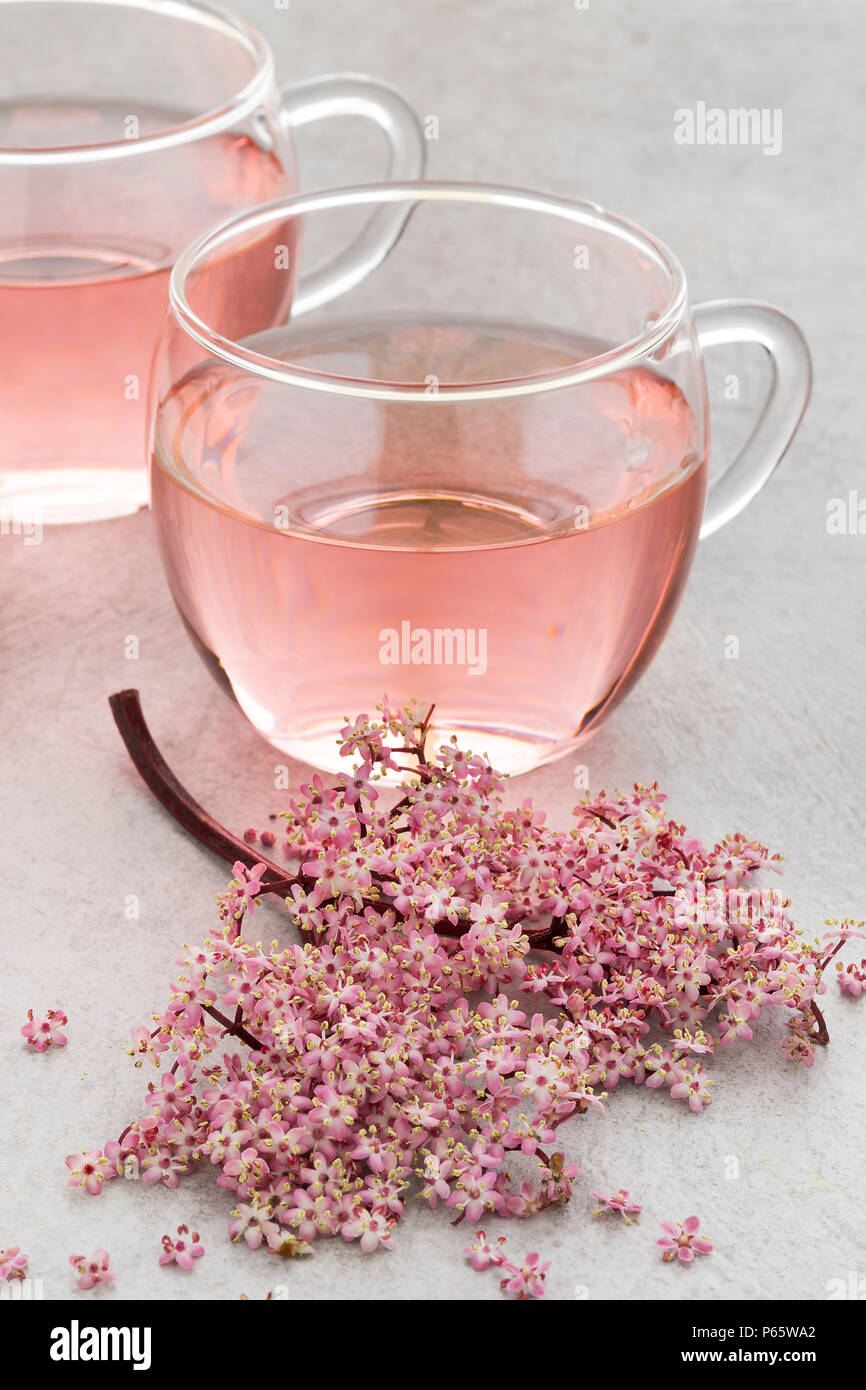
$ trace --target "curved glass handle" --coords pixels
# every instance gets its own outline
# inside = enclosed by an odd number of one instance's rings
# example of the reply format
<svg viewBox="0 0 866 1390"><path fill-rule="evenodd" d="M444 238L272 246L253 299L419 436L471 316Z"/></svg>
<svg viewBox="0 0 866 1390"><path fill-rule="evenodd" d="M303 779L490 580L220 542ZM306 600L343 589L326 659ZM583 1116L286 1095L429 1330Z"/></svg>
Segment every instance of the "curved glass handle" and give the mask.
<svg viewBox="0 0 866 1390"><path fill-rule="evenodd" d="M743 509L767 482L793 439L808 402L811 386L811 358L803 335L795 323L778 309L760 302L741 300L718 300L695 306L692 312L701 349L727 343L759 343L768 352L773 373L769 396L758 420L743 448L723 475L710 486L700 537L712 534Z"/></svg>
<svg viewBox="0 0 866 1390"><path fill-rule="evenodd" d="M315 78L282 90L282 117L286 126L293 129L322 118L350 115L364 116L378 124L386 134L391 149L386 178L396 181L416 180L423 176L426 148L419 118L397 90L364 75L335 74ZM323 266L301 278L291 306L293 316L318 306L351 288L383 261L399 237L412 206L397 204L382 207L368 220L355 240Z"/></svg>

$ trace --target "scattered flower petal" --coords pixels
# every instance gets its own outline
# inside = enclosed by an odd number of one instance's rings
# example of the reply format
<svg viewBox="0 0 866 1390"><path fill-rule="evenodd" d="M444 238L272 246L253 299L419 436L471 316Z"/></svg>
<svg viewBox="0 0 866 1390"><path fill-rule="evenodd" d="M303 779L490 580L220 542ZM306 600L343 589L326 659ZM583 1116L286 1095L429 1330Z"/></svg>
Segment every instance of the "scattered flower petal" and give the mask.
<svg viewBox="0 0 866 1390"><path fill-rule="evenodd" d="M35 1017L33 1009L28 1009L28 1022L21 1027L20 1031L26 1042L38 1052L43 1052L52 1046L62 1047L67 1044L67 1037L61 1030L68 1022L67 1016L60 1010L49 1009L43 1017Z"/></svg>

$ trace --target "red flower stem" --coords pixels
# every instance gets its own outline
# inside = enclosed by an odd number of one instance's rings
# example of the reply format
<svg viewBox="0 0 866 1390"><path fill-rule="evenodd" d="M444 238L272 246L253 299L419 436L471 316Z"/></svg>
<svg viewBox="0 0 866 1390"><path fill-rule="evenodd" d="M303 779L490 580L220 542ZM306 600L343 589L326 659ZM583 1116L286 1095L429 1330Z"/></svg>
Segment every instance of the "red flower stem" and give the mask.
<svg viewBox="0 0 866 1390"><path fill-rule="evenodd" d="M818 963L817 972L820 978L829 963L842 948L846 943L845 939L841 939L823 960Z"/></svg>
<svg viewBox="0 0 866 1390"><path fill-rule="evenodd" d="M288 889L300 883L303 878L308 877L301 870L297 874L288 876L284 875L281 879L275 879L263 880L263 886L261 891L264 893L283 893ZM258 860L259 863L263 862L268 864L268 860Z"/></svg>
<svg viewBox="0 0 866 1390"><path fill-rule="evenodd" d="M297 874L287 875L284 868L251 848L247 843L227 830L197 803L169 767L159 750L146 723L137 689L119 691L108 699L116 725L133 762L146 785L171 816L203 846L231 865L240 860L248 868L261 863L267 867L262 880L262 892L281 893L297 884L314 882L314 876L300 870ZM390 905L384 896L378 903L366 898L367 905L382 910ZM373 875L376 881L383 884L388 880L380 875ZM432 712L432 706L421 727L426 732L426 723ZM448 935L452 933L440 928L440 934ZM453 934L460 934L464 928L460 928Z"/></svg>
<svg viewBox="0 0 866 1390"><path fill-rule="evenodd" d="M122 690L108 698L116 725L137 770L148 788L174 819L200 843L230 864L240 860L248 869L259 863L265 864L267 872L262 881L285 880L285 869L253 851L243 840L233 835L208 814L189 794L166 763L154 741L143 716L138 690Z"/></svg>
<svg viewBox="0 0 866 1390"><path fill-rule="evenodd" d="M226 1034L236 1037L252 1049L257 1051L261 1049L261 1041L255 1037L243 1027L232 1021L214 1006L203 1004L201 1008L225 1028Z"/></svg>
<svg viewBox="0 0 866 1390"><path fill-rule="evenodd" d="M825 1046L829 1044L830 1038L829 1032L822 1012L813 999L810 1003L811 1011L815 1019L816 1025L816 1031L809 1035L811 1041L813 1041L816 1045Z"/></svg>
<svg viewBox="0 0 866 1390"><path fill-rule="evenodd" d="M215 820L191 795L172 771L161 754L144 719L138 691L131 689L118 692L108 698L115 722L136 769L151 792L175 820L206 848L231 865L240 860L248 869L260 863L267 867L262 879L262 893L283 892L295 885L315 883L315 877L302 870L288 875L283 867L258 852ZM373 875L382 884L388 880L379 875ZM384 900L378 906L388 906Z"/></svg>

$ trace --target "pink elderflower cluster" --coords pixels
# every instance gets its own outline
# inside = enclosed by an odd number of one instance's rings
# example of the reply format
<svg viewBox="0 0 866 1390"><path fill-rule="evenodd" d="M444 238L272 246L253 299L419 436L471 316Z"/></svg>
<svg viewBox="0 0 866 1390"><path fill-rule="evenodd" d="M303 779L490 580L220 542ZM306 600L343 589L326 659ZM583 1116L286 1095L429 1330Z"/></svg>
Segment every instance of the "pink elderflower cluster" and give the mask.
<svg viewBox="0 0 866 1390"><path fill-rule="evenodd" d="M755 871L778 867L764 846L735 834L708 849L667 816L657 786L581 801L568 828L556 830L528 800L514 810L503 806L503 781L485 759L448 744L429 756L429 715L383 707L378 721L361 717L343 731L342 752L361 764L329 786L316 774L286 812L290 866L238 863L211 936L184 956L165 1008L133 1035L134 1062L152 1061L163 1074L148 1086L142 1112L116 1144L70 1162L74 1179L96 1194L118 1166L132 1165L145 1182L174 1187L193 1167L208 1166L231 1199L230 1238L286 1256L306 1253L318 1236L339 1236L369 1252L388 1249L412 1185L430 1207L443 1206L454 1221L526 1216L569 1197L576 1169L548 1150L564 1120L583 1113L624 1080L666 1092L699 1112L710 1100L705 1058L751 1035L766 1010L783 1010L791 1054L807 1062L827 1034L817 1003L825 964L855 928L848 922L825 945L802 940L778 894L761 892L759 910L724 914L682 909L705 901L712 885L739 892ZM266 947L249 934L246 919L266 892L283 896L301 940ZM530 1256L508 1288L531 1293L544 1272ZM384 794L381 778L397 769L410 779L398 794ZM536 1167L535 1182L511 1171Z"/></svg>
<svg viewBox="0 0 866 1390"><path fill-rule="evenodd" d="M505 1237L500 1237L494 1247L490 1245L482 1229L476 1232L476 1241L463 1251L475 1270L482 1271L494 1266L504 1271L499 1287L505 1292L516 1294L518 1300L543 1297L545 1293L545 1278L550 1262L541 1263L539 1255L534 1252L525 1256L522 1265L514 1265L504 1254Z"/></svg>
<svg viewBox="0 0 866 1390"><path fill-rule="evenodd" d="M44 1052L52 1046L62 1047L66 1045L68 1040L62 1029L68 1022L67 1016L60 1010L49 1009L44 1017L35 1017L33 1009L28 1009L28 1022L21 1027L20 1031L26 1042L38 1052Z"/></svg>

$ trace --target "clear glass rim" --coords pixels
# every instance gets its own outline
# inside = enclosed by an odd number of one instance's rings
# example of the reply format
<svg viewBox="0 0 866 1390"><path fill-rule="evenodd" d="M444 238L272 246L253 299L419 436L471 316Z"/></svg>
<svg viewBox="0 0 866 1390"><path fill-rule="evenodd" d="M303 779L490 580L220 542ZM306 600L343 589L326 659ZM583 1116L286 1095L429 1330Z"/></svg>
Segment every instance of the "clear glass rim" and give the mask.
<svg viewBox="0 0 866 1390"><path fill-rule="evenodd" d="M171 147L219 132L257 109L274 78L273 54L266 40L255 28L233 14L199 0L0 0L0 8L15 5L32 8L51 3L72 7L77 4L103 5L109 8L145 11L159 17L187 20L235 39L255 62L252 78L223 105L205 111L189 120L139 138L77 145L25 147L0 146L0 165L22 165L93 162L99 160L129 156Z"/></svg>
<svg viewBox="0 0 866 1390"><path fill-rule="evenodd" d="M233 217L193 241L178 258L169 280L170 309L185 332L213 355L259 377L297 387L380 400L423 401L430 405L446 401L490 399L542 392L590 381L638 363L672 335L681 322L687 306L687 280L678 260L665 244L633 223L593 203L499 185L434 181L409 181L356 186L279 199ZM440 385L433 393L426 384L387 383L314 371L258 353L220 334L192 310L186 295L186 280L211 254L236 237L307 212L404 201L409 203L445 201L485 204L545 213L611 234L649 256L668 276L671 290L665 307L638 335L604 353L550 372L493 382Z"/></svg>

